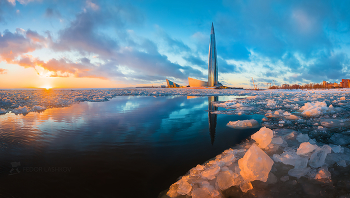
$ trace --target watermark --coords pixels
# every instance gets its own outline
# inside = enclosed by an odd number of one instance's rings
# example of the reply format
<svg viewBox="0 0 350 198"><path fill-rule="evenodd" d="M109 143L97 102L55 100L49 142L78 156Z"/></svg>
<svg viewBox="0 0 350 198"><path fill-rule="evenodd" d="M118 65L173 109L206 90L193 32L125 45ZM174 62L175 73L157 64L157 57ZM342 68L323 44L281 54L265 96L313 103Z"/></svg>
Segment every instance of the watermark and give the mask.
<svg viewBox="0 0 350 198"><path fill-rule="evenodd" d="M11 162L11 165L12 167L10 171L10 175L17 174L21 172L19 170L20 162Z"/></svg>
<svg viewBox="0 0 350 198"><path fill-rule="evenodd" d="M71 167L24 167L22 168L23 172L61 172L59 173L65 172L69 172L71 171Z"/></svg>
<svg viewBox="0 0 350 198"><path fill-rule="evenodd" d="M22 172L25 173L37 173L41 172L54 173L63 173L70 172L72 167L64 167L46 166L27 166L19 167L21 166L20 162L11 162L11 165L12 167L10 171L9 175L12 175L17 174ZM21 168L21 172L20 170Z"/></svg>

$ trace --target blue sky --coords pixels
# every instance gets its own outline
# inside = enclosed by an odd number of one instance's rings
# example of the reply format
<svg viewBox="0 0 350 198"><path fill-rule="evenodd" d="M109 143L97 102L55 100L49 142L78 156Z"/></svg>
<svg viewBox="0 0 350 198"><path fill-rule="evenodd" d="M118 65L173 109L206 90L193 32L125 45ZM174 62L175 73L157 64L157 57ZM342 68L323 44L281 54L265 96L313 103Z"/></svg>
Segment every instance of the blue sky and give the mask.
<svg viewBox="0 0 350 198"><path fill-rule="evenodd" d="M350 2L317 0L305 1L254 0L194 1L130 1L56 0L52 1L38 0L0 0L0 88L40 87L49 84L54 87L124 87L165 83L166 78L184 85L188 84L187 77L207 80L208 51L211 22L215 27L219 73L219 81L226 85L241 87L252 87L251 76L261 88L274 80L277 84L290 83L319 83L323 81L339 82L343 78L348 78L350 14L347 10L350 6ZM17 76L27 80L21 83L14 80Z"/></svg>

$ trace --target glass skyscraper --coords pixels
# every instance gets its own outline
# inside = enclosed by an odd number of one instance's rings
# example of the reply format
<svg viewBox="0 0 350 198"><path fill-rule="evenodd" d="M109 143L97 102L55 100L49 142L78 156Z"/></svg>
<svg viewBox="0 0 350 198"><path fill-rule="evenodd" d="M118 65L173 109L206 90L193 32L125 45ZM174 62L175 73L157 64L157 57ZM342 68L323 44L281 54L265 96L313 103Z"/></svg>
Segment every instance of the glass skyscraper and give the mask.
<svg viewBox="0 0 350 198"><path fill-rule="evenodd" d="M218 85L218 76L217 57L217 53L216 48L215 35L213 23L212 24L211 33L210 37L209 50L208 59L209 57L208 66L208 87L212 87Z"/></svg>

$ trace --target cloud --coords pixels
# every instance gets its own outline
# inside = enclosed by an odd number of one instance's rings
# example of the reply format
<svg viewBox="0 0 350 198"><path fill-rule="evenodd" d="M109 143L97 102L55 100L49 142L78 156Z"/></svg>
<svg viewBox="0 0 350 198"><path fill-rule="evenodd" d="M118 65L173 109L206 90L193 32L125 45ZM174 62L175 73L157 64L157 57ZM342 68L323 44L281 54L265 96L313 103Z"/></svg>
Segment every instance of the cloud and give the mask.
<svg viewBox="0 0 350 198"><path fill-rule="evenodd" d="M58 10L51 8L47 8L44 15L46 18L53 18L55 17L60 18L61 16L60 12Z"/></svg>
<svg viewBox="0 0 350 198"><path fill-rule="evenodd" d="M339 53L333 54L319 54L320 58L312 64L308 66L302 74L301 77L305 78L305 79L313 81L317 81L319 82L325 80L340 80L346 76L349 77L348 72L343 72L348 70L348 68L347 68L350 62L348 56L344 53Z"/></svg>
<svg viewBox="0 0 350 198"><path fill-rule="evenodd" d="M290 54L292 53L288 53L286 54L282 57L282 61L284 65L291 69L292 72L298 72L302 67L301 63L300 62L295 56L296 55Z"/></svg>
<svg viewBox="0 0 350 198"><path fill-rule="evenodd" d="M84 12L77 15L75 20L72 21L68 27L60 31L57 41L52 41L51 46L54 51L78 51L83 56L87 54L97 54L104 62L108 62L108 67L109 69L121 66L124 66L140 75L130 74L124 77L137 78L141 81L145 79L149 80L154 76L154 80L161 79L165 80L166 77L171 77L184 80L190 75L197 77L202 77L203 75L200 71L187 66L182 66L176 63L170 62L166 56L159 53L157 45L153 41L141 37L137 37L137 41L133 40L125 33L119 35L127 35L126 39L130 45L131 42L132 47L126 47L122 46L115 40L108 36L98 32L99 27L104 23L108 23L106 17L110 16L99 13ZM186 49L185 45L181 46L181 42L174 40L169 38L174 49ZM122 28L125 24L120 20L116 19ZM50 70L55 68L44 67ZM118 77L121 73L117 73ZM113 80L113 76L109 75ZM68 72L75 73L73 71Z"/></svg>
<svg viewBox="0 0 350 198"><path fill-rule="evenodd" d="M184 43L180 40L172 38L168 35L165 31L158 27L158 34L165 42L168 48L171 52L178 53L190 52L191 50L189 46Z"/></svg>
<svg viewBox="0 0 350 198"><path fill-rule="evenodd" d="M21 55L26 53L36 51L34 50L38 49L42 48L42 43L38 43L38 41L41 42L45 39L36 33L36 32L29 30L26 32L24 32L20 29L18 29L16 33L12 33L6 29L0 38L0 59L4 60L10 63L16 58Z"/></svg>
<svg viewBox="0 0 350 198"><path fill-rule="evenodd" d="M5 19L7 15L11 15L14 10L14 6L11 4L13 3L6 0L0 0L0 25L1 23L5 24Z"/></svg>
<svg viewBox="0 0 350 198"><path fill-rule="evenodd" d="M16 5L16 0L7 0L8 2L14 6Z"/></svg>
<svg viewBox="0 0 350 198"><path fill-rule="evenodd" d="M89 0L87 0L86 3L88 8L90 8L95 11L99 10L101 8L96 4L94 3Z"/></svg>
<svg viewBox="0 0 350 198"><path fill-rule="evenodd" d="M219 73L238 73L236 72L241 73L236 69L238 68L234 65L230 64L228 64L226 60L220 57L218 57L218 69Z"/></svg>
<svg viewBox="0 0 350 198"><path fill-rule="evenodd" d="M170 62L167 57L158 53L151 54L140 51L135 50L131 51L126 50L121 53L115 58L115 62L119 65L124 65L133 70L144 75L158 75L163 76L164 81L166 77L172 77L185 80L190 75L194 76L199 77L203 76L201 72L188 66L181 66L175 63Z"/></svg>
<svg viewBox="0 0 350 198"><path fill-rule="evenodd" d="M0 74L6 74L7 72L7 70L5 69L0 68Z"/></svg>
<svg viewBox="0 0 350 198"><path fill-rule="evenodd" d="M66 77L70 76L81 77L87 77L94 78L107 79L110 77L118 77L120 78L125 76L119 71L119 68L109 64L97 65L90 63L90 60L86 58L82 58L79 62L72 62L71 60L62 58L60 59L50 59L49 61L45 62L41 60L36 58L32 58L24 56L19 60L13 62L21 66L26 67L31 67L35 68L37 66L41 67L48 71L53 72L49 77Z"/></svg>
<svg viewBox="0 0 350 198"><path fill-rule="evenodd" d="M93 0L75 1L43 2L42 7L46 20L54 17L63 18L68 23L62 23L63 28L55 32L44 34L39 31L17 29L15 33L5 30L0 39L0 59L12 63L17 63L24 67L34 67L38 64L53 72L52 76L84 76L100 78L119 79L132 82L159 81L167 78L177 80L184 80L189 76L203 78L202 72L189 66L198 66L206 70L207 66L207 58L210 29L209 21L205 17L187 20L190 15L181 16L169 9L169 15L176 15L173 23L183 27L180 34L162 20L157 21L158 26L154 28L152 17L148 16L150 9L139 5L126 3L122 1L97 1ZM247 74L251 70L245 69L253 65L265 65L257 76L266 79L277 79L292 82L318 82L322 80L337 80L347 77L350 52L347 51L347 45L350 41L348 36L350 32L350 14L347 10L350 2L309 0L283 1L274 0L258 1L253 0L241 1L230 1L224 0L224 8L220 3L217 10L213 12L216 35L219 73L238 73ZM18 8L13 6L17 1L0 0L0 22L4 24L19 16L14 13ZM48 58L32 57L27 54L43 48L55 52L55 58ZM20 0L19 3L28 5L21 7L21 13L25 13L24 9L36 6L28 4L31 0ZM72 5L70 10L63 10L62 7ZM62 54L70 54L64 58L56 58ZM183 6L182 11L191 9ZM173 60L180 57L179 63ZM89 57L96 57L90 61ZM187 24L198 24L191 26Z"/></svg>
<svg viewBox="0 0 350 198"><path fill-rule="evenodd" d="M40 35L36 32L29 29L30 30L28 30L25 32L26 36L26 38L30 39L32 43L34 43L45 44L47 40L46 38Z"/></svg>
<svg viewBox="0 0 350 198"><path fill-rule="evenodd" d="M112 55L114 51L118 50L118 46L117 42L113 39L107 36L102 33L97 32L98 24L104 20L103 15L87 13L81 13L76 16L76 19L71 22L69 27L59 31L59 37L57 42L52 42L52 49L59 51L71 51L75 50L80 52L81 54L90 53L95 53L104 56L108 56Z"/></svg>
<svg viewBox="0 0 350 198"><path fill-rule="evenodd" d="M17 0L20 4L24 4L25 5L31 2L38 1L42 1L40 0ZM14 6L16 5L16 0L7 0L8 2Z"/></svg>
<svg viewBox="0 0 350 198"><path fill-rule="evenodd" d="M187 61L189 63L193 65L194 65L204 68L208 68L208 63L204 61L200 58L192 55L186 55L188 56L184 56L183 59Z"/></svg>

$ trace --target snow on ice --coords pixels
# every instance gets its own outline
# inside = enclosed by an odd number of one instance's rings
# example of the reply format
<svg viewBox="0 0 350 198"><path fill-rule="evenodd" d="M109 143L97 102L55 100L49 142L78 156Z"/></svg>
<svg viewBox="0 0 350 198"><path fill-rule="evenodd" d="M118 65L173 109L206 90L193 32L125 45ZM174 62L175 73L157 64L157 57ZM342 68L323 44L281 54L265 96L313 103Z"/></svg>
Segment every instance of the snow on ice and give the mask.
<svg viewBox="0 0 350 198"><path fill-rule="evenodd" d="M259 131L252 135L251 138L255 140L258 144L260 148L264 148L268 146L272 140L273 136L273 131L271 129L264 127L262 127Z"/></svg>
<svg viewBox="0 0 350 198"><path fill-rule="evenodd" d="M252 119L250 120L246 120L230 121L227 125L227 126L237 129L242 129L258 127L259 125L259 124L256 120Z"/></svg>

